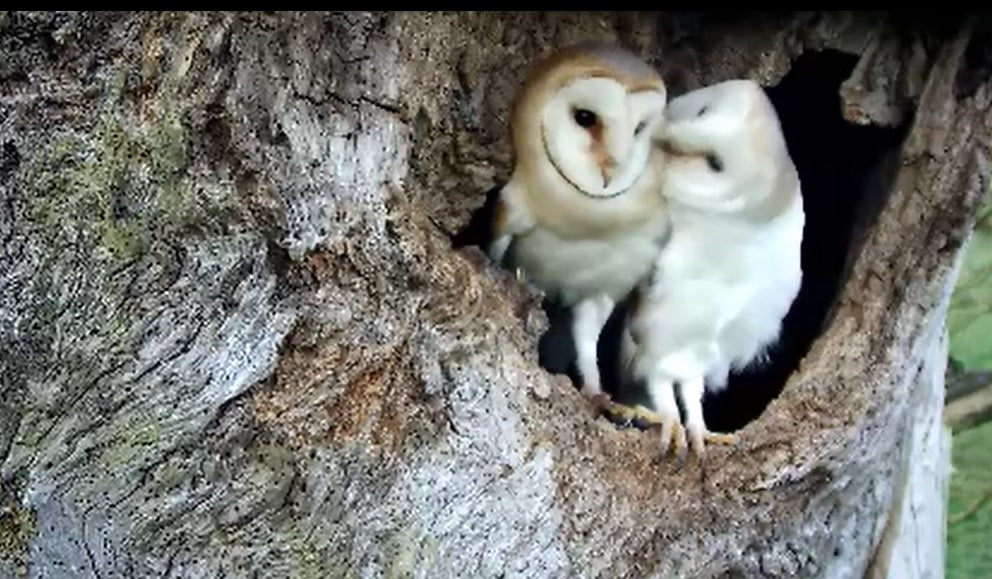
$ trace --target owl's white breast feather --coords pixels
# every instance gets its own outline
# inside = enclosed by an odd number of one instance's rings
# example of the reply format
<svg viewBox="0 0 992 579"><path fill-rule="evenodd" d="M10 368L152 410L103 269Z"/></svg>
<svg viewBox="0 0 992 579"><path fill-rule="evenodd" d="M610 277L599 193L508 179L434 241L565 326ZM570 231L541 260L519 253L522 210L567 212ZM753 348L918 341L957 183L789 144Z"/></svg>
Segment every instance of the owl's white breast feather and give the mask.
<svg viewBox="0 0 992 579"><path fill-rule="evenodd" d="M571 305L583 300L603 293L615 301L621 301L637 283L646 276L658 254L667 226L666 215L660 214L653 219L632 229L619 231L606 238L563 239L550 230L537 227L518 237L514 245L514 263L525 269L529 280L559 298L564 304Z"/></svg>
<svg viewBox="0 0 992 579"><path fill-rule="evenodd" d="M778 338L782 320L798 292L801 282L800 254L804 216L801 197L797 191L790 207L772 221L757 223L732 215L707 214L673 203L669 208L675 226L665 250L658 257L654 282L647 289L637 316L631 321L634 335L650 333L650 339L641 339L637 372L642 375L660 371L679 381L706 373L713 388L726 384L726 373L730 368L739 369L760 358L761 352Z"/></svg>

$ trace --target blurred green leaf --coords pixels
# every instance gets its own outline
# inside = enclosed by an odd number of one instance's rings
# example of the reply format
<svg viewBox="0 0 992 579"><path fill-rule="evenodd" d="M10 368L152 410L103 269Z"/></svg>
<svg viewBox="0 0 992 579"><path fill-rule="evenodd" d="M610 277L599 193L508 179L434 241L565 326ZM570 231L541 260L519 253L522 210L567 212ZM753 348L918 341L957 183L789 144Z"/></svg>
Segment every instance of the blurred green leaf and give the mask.
<svg viewBox="0 0 992 579"><path fill-rule="evenodd" d="M979 216L974 232L967 248L948 312L947 323L950 341L950 357L967 370L992 370L992 190L990 190Z"/></svg>
<svg viewBox="0 0 992 579"><path fill-rule="evenodd" d="M946 565L946 578L951 579L966 579L992 577L992 518L992 501L987 500L992 486L992 421L982 425L955 434L953 438L952 461L954 468L949 489Z"/></svg>

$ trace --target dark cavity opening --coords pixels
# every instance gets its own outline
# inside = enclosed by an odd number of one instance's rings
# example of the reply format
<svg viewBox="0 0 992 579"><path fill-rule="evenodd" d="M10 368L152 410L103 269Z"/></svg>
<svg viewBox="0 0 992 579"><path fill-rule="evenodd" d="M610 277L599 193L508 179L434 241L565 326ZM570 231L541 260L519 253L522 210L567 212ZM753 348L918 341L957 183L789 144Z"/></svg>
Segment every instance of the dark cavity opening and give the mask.
<svg viewBox="0 0 992 579"><path fill-rule="evenodd" d="M893 179L899 150L911 121L909 117L898 129L850 124L842 117L839 90L857 63L857 57L836 51L809 51L795 59L788 74L775 86L766 89L778 113L789 150L801 178L806 218L802 256L804 275L801 290L784 321L781 339L771 350L769 364L732 375L725 391L707 394L703 405L708 427L715 431L736 431L758 417L781 390L827 322L837 297L846 280L850 257L856 253L862 231L871 225L886 196ZM578 388L574 346L570 333L571 313L546 299L543 305L551 325L538 344L539 363L547 372L568 374ZM619 348L619 336L626 305L620 303L604 329L598 346L603 387L620 402L647 404L644 391L619 391L615 369ZM489 224L500 185L487 192L485 203L452 238L454 248L474 246L482 248L489 242Z"/></svg>

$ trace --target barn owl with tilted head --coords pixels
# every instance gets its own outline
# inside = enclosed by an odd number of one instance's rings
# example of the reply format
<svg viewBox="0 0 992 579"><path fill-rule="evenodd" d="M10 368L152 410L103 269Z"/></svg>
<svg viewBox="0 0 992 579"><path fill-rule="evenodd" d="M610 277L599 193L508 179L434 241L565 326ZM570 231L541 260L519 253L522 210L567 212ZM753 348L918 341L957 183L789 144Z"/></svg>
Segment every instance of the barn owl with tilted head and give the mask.
<svg viewBox="0 0 992 579"><path fill-rule="evenodd" d="M751 80L732 80L697 89L672 100L666 109L667 122L654 135L667 156L662 191L667 201L672 230L670 240L659 255L652 274L638 289L636 306L631 309L621 355L631 378L644 382L655 413L646 420L661 424L663 452L668 450L674 437L677 456L684 458L688 447L701 458L706 443L734 443L735 436L709 432L702 415L703 390L725 388L729 372L762 362L766 348L778 340L782 322L798 293L802 276L800 254L805 220L799 177L789 154L776 112L762 87ZM675 392L678 383L685 409L684 428L681 422Z"/></svg>
<svg viewBox="0 0 992 579"><path fill-rule="evenodd" d="M599 335L614 307L647 274L668 232L663 200L659 194L663 156L650 138L662 123L667 96L664 81L654 69L631 52L609 43L587 42L570 46L542 60L529 74L516 96L510 123L515 165L511 178L500 191L493 222L493 241L487 250L491 258L514 270L546 295L572 311L572 334L583 393L597 403L608 402L600 384L596 349Z"/></svg>

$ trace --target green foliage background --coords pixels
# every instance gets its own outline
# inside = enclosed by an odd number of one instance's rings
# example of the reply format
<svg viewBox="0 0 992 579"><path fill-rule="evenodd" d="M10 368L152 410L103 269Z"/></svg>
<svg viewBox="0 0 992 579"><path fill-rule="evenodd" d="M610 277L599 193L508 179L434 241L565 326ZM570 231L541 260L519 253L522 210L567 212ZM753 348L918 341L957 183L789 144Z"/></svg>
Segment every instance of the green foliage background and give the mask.
<svg viewBox="0 0 992 579"><path fill-rule="evenodd" d="M992 370L992 197L987 197L966 252L948 314L947 324L950 337L950 355L955 364L966 370Z"/></svg>
<svg viewBox="0 0 992 579"><path fill-rule="evenodd" d="M980 426L959 432L954 436L952 456L955 471L951 478L948 509L949 517L947 538L946 575L948 579L975 579L992 577L992 501L990 495L992 487L992 422L986 422Z"/></svg>
<svg viewBox="0 0 992 579"><path fill-rule="evenodd" d="M946 567L947 579L992 578L992 421L979 426L956 433L953 439L952 461L953 467L949 492ZM948 313L947 324L950 341L950 362L955 371L992 370L992 191L989 192L966 251Z"/></svg>

